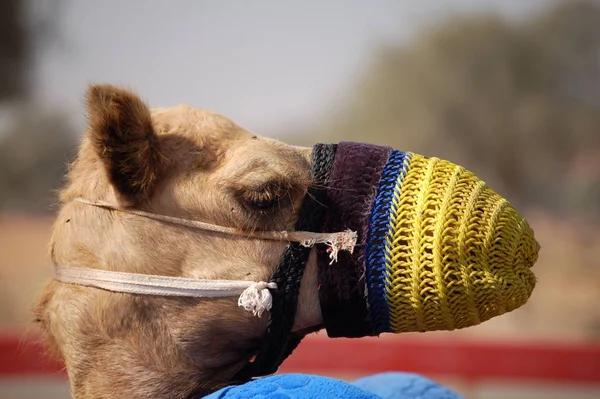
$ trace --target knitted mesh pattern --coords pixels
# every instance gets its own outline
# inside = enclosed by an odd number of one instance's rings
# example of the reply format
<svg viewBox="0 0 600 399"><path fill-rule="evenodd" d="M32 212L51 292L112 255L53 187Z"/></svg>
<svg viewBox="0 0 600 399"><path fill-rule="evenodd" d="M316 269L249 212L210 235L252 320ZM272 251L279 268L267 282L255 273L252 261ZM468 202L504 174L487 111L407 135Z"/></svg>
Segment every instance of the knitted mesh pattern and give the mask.
<svg viewBox="0 0 600 399"><path fill-rule="evenodd" d="M388 304L386 300L386 267L385 248L386 238L389 228L392 208L391 204L394 195L398 195L401 184L396 184L399 179L400 183L406 174L410 155L401 151L393 150L382 173L378 188L377 196L371 214L365 252L366 274L368 286L368 296L372 320L377 333L392 332L390 325L390 316Z"/></svg>
<svg viewBox="0 0 600 399"><path fill-rule="evenodd" d="M450 330L472 326L522 306L528 299L535 285L535 277L530 268L536 262L539 246L530 227L511 205L470 172L448 161L411 154L406 173L398 172L391 201L384 249L385 267L384 272L377 253L381 247L377 242L381 223L377 214L370 219L376 222L371 229L372 243L369 249L374 252L367 255L369 271L369 301L380 319L385 310L381 303L381 279L385 277L385 297L389 313L389 328L396 333L421 331ZM390 191L387 182L380 185L379 196L384 203ZM383 212L385 207L376 203L374 212ZM380 333L389 329L382 321L379 325ZM398 163L393 154L389 163Z"/></svg>

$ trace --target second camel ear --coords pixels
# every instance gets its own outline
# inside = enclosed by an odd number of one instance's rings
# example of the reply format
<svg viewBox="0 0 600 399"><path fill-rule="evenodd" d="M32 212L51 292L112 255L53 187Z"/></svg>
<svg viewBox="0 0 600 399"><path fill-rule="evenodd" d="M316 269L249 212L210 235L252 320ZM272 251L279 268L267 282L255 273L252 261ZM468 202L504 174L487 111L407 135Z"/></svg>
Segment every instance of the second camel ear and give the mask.
<svg viewBox="0 0 600 399"><path fill-rule="evenodd" d="M88 88L86 99L89 122L89 134L95 150L103 164L110 182L121 199L128 205L133 205L149 197L166 168L166 159L160 146L160 142L153 127L149 108L136 94L121 88L109 85L93 85Z"/></svg>

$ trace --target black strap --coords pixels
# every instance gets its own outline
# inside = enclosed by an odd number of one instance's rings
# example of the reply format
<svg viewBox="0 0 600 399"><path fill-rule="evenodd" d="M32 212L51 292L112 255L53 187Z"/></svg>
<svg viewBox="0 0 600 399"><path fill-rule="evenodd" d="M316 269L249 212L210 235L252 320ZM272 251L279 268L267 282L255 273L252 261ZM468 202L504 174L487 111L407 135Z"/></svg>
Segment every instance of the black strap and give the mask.
<svg viewBox="0 0 600 399"><path fill-rule="evenodd" d="M272 291L273 303L265 335L258 353L253 362L248 363L233 379L242 383L254 377L267 375L275 373L280 365L293 351L308 332L295 335L291 334L295 318L301 281L311 249L303 246L299 243L292 242L287 247L278 266L270 280L277 283L277 289ZM303 201L296 226L296 230L320 232L326 216L326 187L338 145L320 145L314 146L313 151L311 173L314 184L310 187Z"/></svg>

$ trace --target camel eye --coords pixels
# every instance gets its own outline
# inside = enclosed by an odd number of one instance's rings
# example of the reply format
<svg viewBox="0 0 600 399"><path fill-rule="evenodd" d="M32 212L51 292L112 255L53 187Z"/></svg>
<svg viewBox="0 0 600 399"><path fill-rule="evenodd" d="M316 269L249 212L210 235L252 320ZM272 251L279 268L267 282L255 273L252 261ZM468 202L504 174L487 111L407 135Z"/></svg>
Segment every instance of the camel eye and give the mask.
<svg viewBox="0 0 600 399"><path fill-rule="evenodd" d="M264 199L258 199L248 200L248 203L247 203L249 207L258 210L268 210L274 207L276 203L276 200L272 198L268 199L266 198Z"/></svg>
<svg viewBox="0 0 600 399"><path fill-rule="evenodd" d="M272 209L276 206L283 196L285 194L277 187L270 186L266 188L259 191L253 191L245 193L243 200L245 206L251 210L258 211L267 211Z"/></svg>

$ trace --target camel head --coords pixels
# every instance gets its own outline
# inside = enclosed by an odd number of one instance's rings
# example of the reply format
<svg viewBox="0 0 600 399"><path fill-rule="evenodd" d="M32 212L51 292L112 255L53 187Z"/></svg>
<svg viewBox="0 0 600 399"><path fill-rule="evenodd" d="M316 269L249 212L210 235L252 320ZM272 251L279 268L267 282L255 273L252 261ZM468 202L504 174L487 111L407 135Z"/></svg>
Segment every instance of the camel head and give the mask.
<svg viewBox="0 0 600 399"><path fill-rule="evenodd" d="M194 230L93 207L72 201L76 198L99 200L160 214L207 222L244 231L293 229L302 200L310 183L310 149L298 148L255 135L217 113L185 106L150 110L135 93L111 86L91 86L87 94L88 129L83 137L76 160L71 165L66 186L60 193L61 207L55 223L49 252L55 265L82 266L106 270L205 279L267 281L278 263L286 244L278 241L253 240ZM65 362L74 398L123 397L162 397L185 398L194 392L212 388L226 382L256 353L267 323L267 317L256 317L238 306L235 298L185 298L137 296L54 282L46 287L36 311L36 317L57 352ZM294 329L318 326L320 322L314 258L307 264L299 306Z"/></svg>
<svg viewBox="0 0 600 399"><path fill-rule="evenodd" d="M306 333L324 328L330 337L359 337L411 331L450 330L472 326L525 304L536 282L530 268L536 261L539 247L530 228L511 205L464 168L445 161L374 145L347 142L301 148L256 135L215 112L183 106L152 110L134 93L110 85L94 85L87 92L88 127L60 195L60 209L54 225L49 251L56 270L89 270L114 275L157 277L180 281L234 281L248 285L252 306L231 295L223 297L142 293L66 280L58 274L45 288L33 313L55 354L64 360L74 398L151 397L190 398L276 367Z"/></svg>

